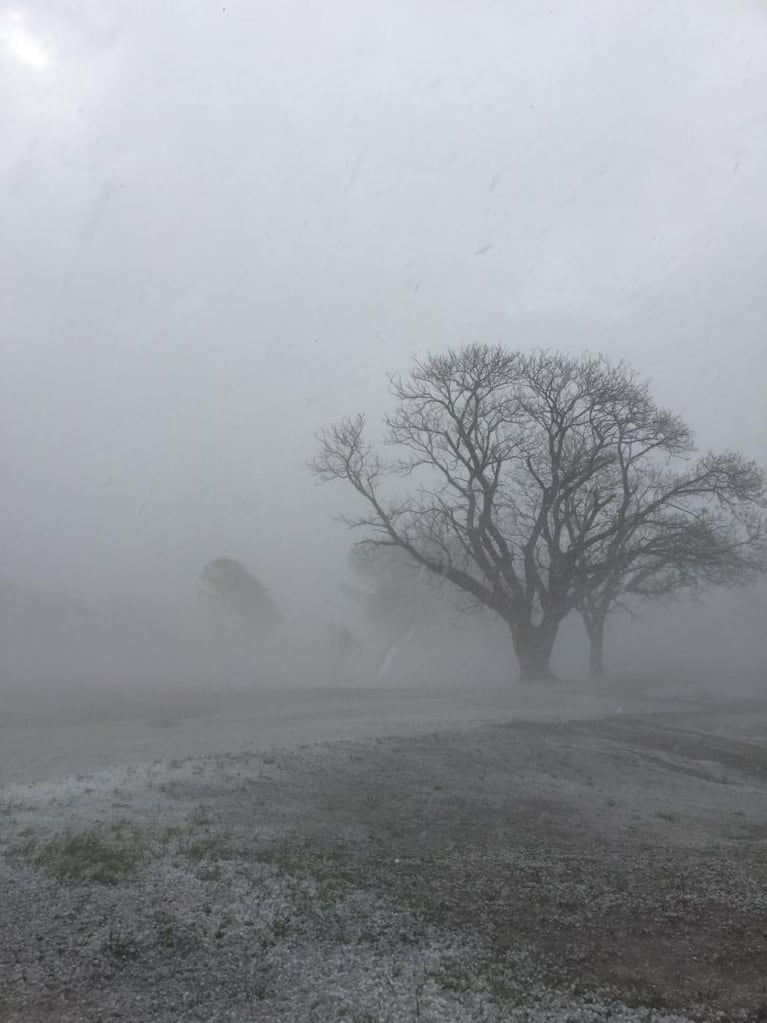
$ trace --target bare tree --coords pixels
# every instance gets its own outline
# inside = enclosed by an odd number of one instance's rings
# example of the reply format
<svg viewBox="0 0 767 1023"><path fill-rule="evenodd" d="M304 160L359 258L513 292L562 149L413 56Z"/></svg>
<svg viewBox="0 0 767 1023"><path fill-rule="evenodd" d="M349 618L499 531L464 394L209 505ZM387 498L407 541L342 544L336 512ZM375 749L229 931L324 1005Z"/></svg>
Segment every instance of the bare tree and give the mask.
<svg viewBox="0 0 767 1023"><path fill-rule="evenodd" d="M622 612L634 615L637 601L668 601L685 593L698 601L705 590L716 587L729 588L751 584L767 571L764 524L758 512L743 515L743 509L704 509L694 517L667 515L622 538L604 558L603 570L583 592L578 608L589 638L589 670L592 678L604 677L604 644L606 623L609 616Z"/></svg>
<svg viewBox="0 0 767 1023"><path fill-rule="evenodd" d="M717 495L732 502L753 498L764 482L758 468L735 454L709 455L675 472L668 461L688 458L692 450L690 431L680 419L656 407L643 383L624 364L589 355L578 358L547 352L525 355L495 347L472 345L417 361L407 378L390 378L396 408L385 420L385 441L397 455L386 462L365 435L365 416L358 414L328 427L319 433L320 451L310 466L321 481L345 479L364 500L367 512L343 521L364 532L367 545L399 547L429 572L443 577L479 604L494 611L508 624L524 681L551 677L550 658L560 622L583 602L584 593L603 581L612 552L610 539L625 534L629 518L638 527L666 509L694 516L699 502ZM382 488L385 478L411 480L408 492L385 495ZM646 495L637 505L634 478L641 465Z"/></svg>

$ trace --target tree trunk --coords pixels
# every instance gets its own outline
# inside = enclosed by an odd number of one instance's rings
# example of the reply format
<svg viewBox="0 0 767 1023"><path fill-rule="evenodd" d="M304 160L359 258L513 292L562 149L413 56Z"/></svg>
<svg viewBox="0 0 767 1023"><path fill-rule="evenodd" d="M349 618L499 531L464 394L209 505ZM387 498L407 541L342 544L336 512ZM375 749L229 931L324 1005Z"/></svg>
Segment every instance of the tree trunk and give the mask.
<svg viewBox="0 0 767 1023"><path fill-rule="evenodd" d="M603 617L592 620L587 626L590 645L589 667L591 679L600 679L604 678L604 640L605 618Z"/></svg>
<svg viewBox="0 0 767 1023"><path fill-rule="evenodd" d="M512 637L520 669L520 681L524 683L557 680L549 665L558 627L558 621L544 621L538 625L526 624L511 626Z"/></svg>

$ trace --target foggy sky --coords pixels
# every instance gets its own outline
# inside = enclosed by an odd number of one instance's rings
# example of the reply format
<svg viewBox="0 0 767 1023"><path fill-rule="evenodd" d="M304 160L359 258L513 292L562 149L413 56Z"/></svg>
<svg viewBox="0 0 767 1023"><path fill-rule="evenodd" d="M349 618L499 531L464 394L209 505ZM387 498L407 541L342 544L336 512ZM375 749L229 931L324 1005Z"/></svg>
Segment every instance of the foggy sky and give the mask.
<svg viewBox="0 0 767 1023"><path fill-rule="evenodd" d="M330 517L348 499L341 488L316 488L304 467L322 423L362 408L377 418L387 406L385 372L406 369L411 356L472 340L604 351L627 357L654 381L657 398L688 416L703 446L734 447L767 462L767 201L767 12L762 2L693 1L664 4L384 0L364 3L308 0L136 3L52 2L0 6L0 282L2 365L0 380L0 575L94 592L191 593L201 564L222 553L245 559L283 600L331 601L350 538Z"/></svg>

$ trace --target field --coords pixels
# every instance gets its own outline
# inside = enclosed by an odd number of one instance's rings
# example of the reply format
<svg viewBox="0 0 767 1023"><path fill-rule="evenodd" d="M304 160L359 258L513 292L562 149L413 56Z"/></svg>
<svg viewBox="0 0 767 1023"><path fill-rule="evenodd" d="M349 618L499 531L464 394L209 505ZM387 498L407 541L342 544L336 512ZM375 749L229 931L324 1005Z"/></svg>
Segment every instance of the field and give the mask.
<svg viewBox="0 0 767 1023"><path fill-rule="evenodd" d="M130 702L25 708L12 704L0 734L0 914L0 1019L3 1023L233 1021L397 1023L401 1021L662 1021L767 1019L767 700L719 695L538 692L312 691L231 695L220 702L202 695Z"/></svg>

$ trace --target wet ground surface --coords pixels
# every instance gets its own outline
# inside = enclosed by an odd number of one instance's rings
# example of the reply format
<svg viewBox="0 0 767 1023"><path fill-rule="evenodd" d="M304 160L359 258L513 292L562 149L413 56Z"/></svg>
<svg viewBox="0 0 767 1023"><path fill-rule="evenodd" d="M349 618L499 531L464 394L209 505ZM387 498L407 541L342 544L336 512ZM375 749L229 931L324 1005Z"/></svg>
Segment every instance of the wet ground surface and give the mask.
<svg viewBox="0 0 767 1023"><path fill-rule="evenodd" d="M421 733L431 728L468 727L491 722L521 720L593 719L612 715L665 712L689 715L692 707L719 706L733 702L715 691L704 695L681 688L672 693L633 685L593 687L567 685L521 688L510 684L496 687L474 685L463 688L388 687L366 688L297 688L237 690L87 689L4 689L0 694L0 785L51 779L77 773L88 773L123 764L136 764L161 758L298 747L318 741ZM739 700L743 721L736 727L747 727L749 700ZM726 728L735 728L735 717L729 716Z"/></svg>
<svg viewBox="0 0 767 1023"><path fill-rule="evenodd" d="M767 702L710 698L544 693L355 693L323 690L296 694L248 694L225 706L167 700L127 716L95 711L87 722L21 717L4 725L19 746L48 734L48 747L29 748L19 763L3 748L8 779L0 804L0 1019L4 1021L349 1020L373 1023L418 1020L761 1020L767 1011ZM92 744L69 748L70 729L84 729ZM51 777L63 762L77 766L76 776ZM109 747L119 725L126 745Z"/></svg>

